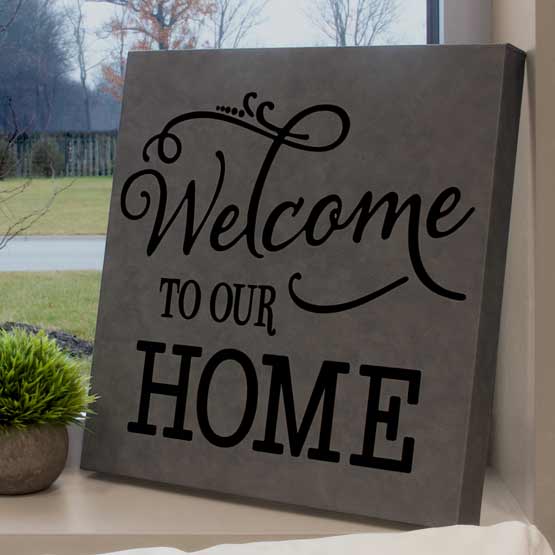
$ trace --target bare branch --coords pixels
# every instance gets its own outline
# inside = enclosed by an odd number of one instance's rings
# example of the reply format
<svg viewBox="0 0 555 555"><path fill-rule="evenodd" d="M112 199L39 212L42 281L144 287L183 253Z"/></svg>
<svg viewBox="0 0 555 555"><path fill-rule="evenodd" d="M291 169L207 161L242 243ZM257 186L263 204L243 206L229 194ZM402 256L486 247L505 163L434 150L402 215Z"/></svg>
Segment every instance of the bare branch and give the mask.
<svg viewBox="0 0 555 555"><path fill-rule="evenodd" d="M109 62L101 65L104 82L103 89L111 94L119 100L121 97L125 66L125 54L128 49L150 50L154 49L169 50L192 48L196 46L199 39L200 28L205 18L213 13L212 0L98 0L111 4L121 6L121 11L112 18L105 28L105 36L115 38Z"/></svg>
<svg viewBox="0 0 555 555"><path fill-rule="evenodd" d="M31 181L29 180L21 183L12 187L7 187L0 190L0 195L2 195L0 198L0 206L5 203L17 196L21 194L27 190L31 183Z"/></svg>
<svg viewBox="0 0 555 555"><path fill-rule="evenodd" d="M213 33L213 48L219 48L230 47L235 48L239 46L249 32L256 26L262 22L262 14L268 3L268 0L214 0L214 9L211 15L211 25Z"/></svg>
<svg viewBox="0 0 555 555"><path fill-rule="evenodd" d="M8 136L7 142L11 145L15 140L19 134L19 128L17 116L13 106L12 98L8 96L7 100L8 110L10 114L11 123L12 125L12 129Z"/></svg>
<svg viewBox="0 0 555 555"><path fill-rule="evenodd" d="M86 0L90 2L103 3L108 3L121 6L127 6L128 2L127 0Z"/></svg>
<svg viewBox="0 0 555 555"><path fill-rule="evenodd" d="M3 6L10 4L10 15L5 22L0 23L0 33L2 37L3 56L15 56L13 64L18 64L21 60L21 51L10 45L18 45L17 39L21 34L20 24L25 20L28 31L25 36L32 45L24 54L31 63L33 80L31 89L36 97L37 104L32 117L27 113L22 115L15 107L21 105L21 100L16 93L6 95L2 98L4 113L3 129L4 133L0 140L0 179L13 174L16 161L14 150L16 142L28 127L33 127L35 118L42 117L44 126L48 125L58 79L63 74L65 59L62 44L55 42L60 35L55 35L62 27L60 19L51 12L52 0L42 0L31 5L27 0L15 0ZM0 234L0 249L4 248L15 236L26 231L49 211L57 196L70 187L73 183L57 187L44 205L21 216L15 217L9 202L24 194L31 185L31 180L3 184L0 188L0 214L5 220L4 228ZM8 28L17 26L17 33L6 33ZM34 14L34 18L28 19L29 13Z"/></svg>
<svg viewBox="0 0 555 555"><path fill-rule="evenodd" d="M317 10L316 14L309 14L315 23L326 36L335 42L336 46L370 46L376 43L379 38L385 35L387 31L396 20L398 15L398 5L397 0L318 0L316 4Z"/></svg>
<svg viewBox="0 0 555 555"><path fill-rule="evenodd" d="M2 33L6 32L11 25L12 25L16 18L23 4L24 0L18 0L16 5L12 13L9 17L7 21L4 23L0 23L0 33Z"/></svg>
<svg viewBox="0 0 555 555"><path fill-rule="evenodd" d="M83 93L83 106L85 117L86 129L91 131L92 123L90 101L90 92L88 86L88 72L89 70L87 62L86 43L85 17L84 12L84 0L75 0L75 5L71 8L66 6L65 13L66 19L72 30L73 45L75 50L80 77L80 82Z"/></svg>
<svg viewBox="0 0 555 555"><path fill-rule="evenodd" d="M20 218L8 226L6 230L0 237L0 251L15 237L28 230L50 210L57 196L71 187L75 183L72 180L69 184L56 188L44 206L35 210ZM29 181L24 184L25 188L17 194L20 194L32 183ZM5 203L8 199L0 199L0 207Z"/></svg>

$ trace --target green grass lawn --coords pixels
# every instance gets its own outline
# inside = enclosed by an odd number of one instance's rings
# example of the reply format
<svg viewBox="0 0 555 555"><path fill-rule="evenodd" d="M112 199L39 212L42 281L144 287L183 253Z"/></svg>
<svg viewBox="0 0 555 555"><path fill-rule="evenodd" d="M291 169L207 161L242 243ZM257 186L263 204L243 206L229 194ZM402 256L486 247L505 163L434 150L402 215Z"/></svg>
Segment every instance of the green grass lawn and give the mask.
<svg viewBox="0 0 555 555"><path fill-rule="evenodd" d="M100 283L100 272L88 271L78 272L16 272L0 273L0 322L11 321L22 322L40 326L50 329L60 329L74 334L84 339L90 340L94 338Z"/></svg>
<svg viewBox="0 0 555 555"><path fill-rule="evenodd" d="M70 188L60 193L56 198L48 213L24 233L28 235L100 235L106 234L112 177L82 177L77 178L42 179L33 178L28 189L0 205L0 236L5 232L10 223L27 214L43 207L47 203L56 187L64 186L73 182ZM0 190L16 186L26 180L22 179L10 179L0 182Z"/></svg>

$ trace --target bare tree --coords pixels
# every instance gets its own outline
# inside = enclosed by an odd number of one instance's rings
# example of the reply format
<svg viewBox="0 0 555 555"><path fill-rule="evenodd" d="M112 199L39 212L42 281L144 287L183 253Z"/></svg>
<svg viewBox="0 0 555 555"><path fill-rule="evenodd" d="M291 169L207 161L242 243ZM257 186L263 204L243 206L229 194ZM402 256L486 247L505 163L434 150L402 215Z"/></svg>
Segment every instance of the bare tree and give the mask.
<svg viewBox="0 0 555 555"><path fill-rule="evenodd" d="M6 126L0 136L0 181L4 181L5 178L14 173L15 169L14 145L20 133L19 128L19 122L13 104L12 98L8 96L3 100L7 108ZM9 29L13 24L22 8L24 0L15 0L17 2L2 4L0 14L3 20L0 20L0 46L2 46L7 33ZM6 200L20 193L22 186L11 189L5 188L0 189L0 213L5 215L5 210L2 205ZM2 241L0 237L0 246Z"/></svg>
<svg viewBox="0 0 555 555"><path fill-rule="evenodd" d="M44 205L23 215L14 216L10 209L9 201L20 195L24 194L31 185L31 180L20 181L0 185L0 215L6 222L0 229L0 251L16 236L24 232L49 211L56 197L63 191L70 187L72 183L56 188ZM9 119L0 136L0 182L15 172L15 157L14 152L17 141L22 132L14 105L11 97L6 97L6 101ZM6 2L1 8L9 7L7 18L5 10L0 10L0 15L4 18L0 23L0 57L4 54L2 51L5 35L17 19L25 4L26 0L16 0L12 2Z"/></svg>
<svg viewBox="0 0 555 555"><path fill-rule="evenodd" d="M121 99L125 62L124 51L129 48L137 50L169 50L193 48L197 46L201 28L205 20L212 12L213 6L209 0L91 0L121 6L121 11L111 19L103 31L114 39L114 46L108 63L102 65L102 75L106 85L103 89L109 92L117 99Z"/></svg>
<svg viewBox="0 0 555 555"><path fill-rule="evenodd" d="M29 229L49 211L57 196L74 184L70 183L56 188L44 205L22 216L13 217L9 209L9 201L15 197L24 193L31 185L32 181L28 180L15 186L8 186L4 188L0 188L0 214L6 219L7 224L0 232L0 251L14 238Z"/></svg>
<svg viewBox="0 0 555 555"><path fill-rule="evenodd" d="M0 128L4 129L10 116L5 99L10 97L17 113L21 130L45 131L50 127L53 114L53 106L60 91L68 81L67 74L70 69L70 55L67 48L65 22L53 0L0 0L0 76Z"/></svg>
<svg viewBox="0 0 555 555"><path fill-rule="evenodd" d="M5 21L0 23L0 37L8 30L8 28L12 25L20 10L24 1L25 0L17 0L14 6L2 6L3 10L4 9L8 8L8 13ZM7 14L2 13L3 17Z"/></svg>
<svg viewBox="0 0 555 555"><path fill-rule="evenodd" d="M91 121L90 93L88 85L88 72L90 68L88 67L86 53L86 35L84 9L84 0L75 0L74 5L66 7L65 15L71 29L73 41L79 69L81 88L82 87L85 118L86 126L86 130L91 130L92 126Z"/></svg>
<svg viewBox="0 0 555 555"><path fill-rule="evenodd" d="M130 16L126 6L120 5L110 20L98 33L99 38L105 41L112 39L113 45L107 59L102 63L101 67L102 81L100 85L101 90L110 95L119 102L122 102L123 87L126 65L126 55L129 48L129 38Z"/></svg>
<svg viewBox="0 0 555 555"><path fill-rule="evenodd" d="M257 25L261 22L261 15L269 0L214 0L213 5L214 9L210 17L213 34L213 48L220 48L229 47L234 48L238 47L247 34Z"/></svg>
<svg viewBox="0 0 555 555"><path fill-rule="evenodd" d="M317 24L326 35L335 42L336 46L369 46L376 43L377 39L384 35L397 18L398 7L397 0L316 0L317 13L314 19Z"/></svg>
<svg viewBox="0 0 555 555"><path fill-rule="evenodd" d="M135 35L137 39L133 47L138 49L149 50L155 49L162 50L192 48L197 44L199 31L205 19L212 11L212 3L208 0L91 0L121 6L126 10L127 16L123 30ZM116 35L119 30L120 17L112 20L112 26Z"/></svg>

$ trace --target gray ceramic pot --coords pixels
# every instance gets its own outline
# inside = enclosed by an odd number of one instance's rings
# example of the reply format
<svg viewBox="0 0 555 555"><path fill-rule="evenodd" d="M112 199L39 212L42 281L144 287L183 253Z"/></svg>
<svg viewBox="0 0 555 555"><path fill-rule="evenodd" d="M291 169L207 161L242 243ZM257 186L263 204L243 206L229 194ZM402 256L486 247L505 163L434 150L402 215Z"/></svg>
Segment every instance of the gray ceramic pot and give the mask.
<svg viewBox="0 0 555 555"><path fill-rule="evenodd" d="M47 488L57 479L64 467L68 451L68 434L65 426L46 424L31 427L23 431L12 429L6 434L0 434L0 494L5 495L25 494L39 491Z"/></svg>

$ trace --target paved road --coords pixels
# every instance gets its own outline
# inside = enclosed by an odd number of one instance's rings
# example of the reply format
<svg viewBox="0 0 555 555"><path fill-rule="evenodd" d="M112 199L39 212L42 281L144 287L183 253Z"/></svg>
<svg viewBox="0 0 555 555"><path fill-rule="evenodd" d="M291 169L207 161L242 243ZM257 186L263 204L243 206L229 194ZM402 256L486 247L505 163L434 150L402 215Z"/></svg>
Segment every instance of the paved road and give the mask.
<svg viewBox="0 0 555 555"><path fill-rule="evenodd" d="M105 236L74 236L68 237L40 236L29 236L27 237L15 237L0 253L0 272L19 271L87 270L102 270L105 244Z"/></svg>

